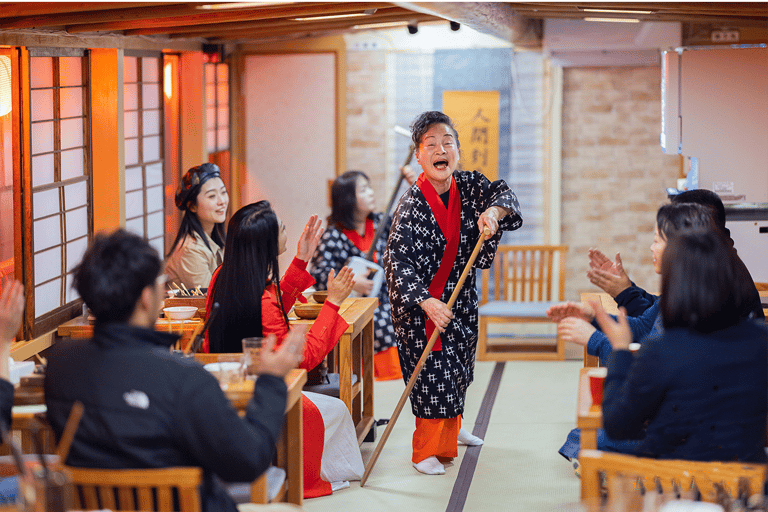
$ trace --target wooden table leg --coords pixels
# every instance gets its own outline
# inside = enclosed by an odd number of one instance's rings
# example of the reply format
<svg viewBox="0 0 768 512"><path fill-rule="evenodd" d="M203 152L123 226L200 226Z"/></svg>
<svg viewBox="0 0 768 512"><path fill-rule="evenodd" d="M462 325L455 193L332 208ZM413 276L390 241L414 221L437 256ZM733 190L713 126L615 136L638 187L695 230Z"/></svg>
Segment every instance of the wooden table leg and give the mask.
<svg viewBox="0 0 768 512"><path fill-rule="evenodd" d="M352 415L352 392L351 385L352 359L351 334L345 332L341 337L337 345L339 357L338 365L340 380L340 398L344 403Z"/></svg>
<svg viewBox="0 0 768 512"><path fill-rule="evenodd" d="M363 366L362 370L363 400L363 409L362 414L363 418L369 417L373 419L374 411L374 391L373 387L374 383L374 331L373 320L364 326L362 337L362 354Z"/></svg>

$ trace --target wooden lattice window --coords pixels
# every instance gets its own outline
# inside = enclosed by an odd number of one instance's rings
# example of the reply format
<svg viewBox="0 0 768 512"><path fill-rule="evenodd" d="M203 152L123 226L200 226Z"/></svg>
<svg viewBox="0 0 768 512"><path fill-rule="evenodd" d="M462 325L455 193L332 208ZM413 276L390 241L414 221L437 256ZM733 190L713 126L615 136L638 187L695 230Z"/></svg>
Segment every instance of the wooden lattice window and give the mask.
<svg viewBox="0 0 768 512"><path fill-rule="evenodd" d="M29 52L29 93L28 112L29 142L31 192L29 196L31 219L25 218L29 227L25 248L32 254L25 256L25 262L32 267L26 272L27 292L33 294L32 302L34 323L31 335L36 336L69 318L80 306L77 294L71 287L73 269L79 262L92 235L90 137L88 59L82 50L34 48Z"/></svg>
<svg viewBox="0 0 768 512"><path fill-rule="evenodd" d="M209 154L228 150L230 146L229 115L229 66L225 63L205 63L206 93L207 149Z"/></svg>
<svg viewBox="0 0 768 512"><path fill-rule="evenodd" d="M124 58L124 127L125 161L126 229L142 236L163 256L165 248L164 207L164 128L161 67L163 62L162 54L152 55L141 54L137 55L127 54Z"/></svg>

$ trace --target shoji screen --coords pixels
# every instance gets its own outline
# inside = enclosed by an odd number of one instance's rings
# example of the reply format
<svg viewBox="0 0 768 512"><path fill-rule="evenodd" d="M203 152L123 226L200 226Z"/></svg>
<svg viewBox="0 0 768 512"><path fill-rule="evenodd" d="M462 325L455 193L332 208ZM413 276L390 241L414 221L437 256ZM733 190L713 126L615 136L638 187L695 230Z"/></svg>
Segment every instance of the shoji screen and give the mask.
<svg viewBox="0 0 768 512"><path fill-rule="evenodd" d="M29 109L31 148L31 236L33 279L34 308L35 330L56 320L56 315L78 298L71 286L73 269L79 262L86 248L91 234L89 137L90 133L88 105L88 59L82 51L62 49L30 49L29 72L30 96Z"/></svg>
<svg viewBox="0 0 768 512"><path fill-rule="evenodd" d="M215 153L229 149L230 144L229 139L229 65L222 63L206 63L205 67L206 83L206 97L207 147L208 153Z"/></svg>
<svg viewBox="0 0 768 512"><path fill-rule="evenodd" d="M158 251L162 257L165 248L164 235L164 181L163 173L164 157L163 124L162 77L161 71L162 55L132 55L127 52L124 58L124 124L125 158L126 222L126 229L145 237Z"/></svg>

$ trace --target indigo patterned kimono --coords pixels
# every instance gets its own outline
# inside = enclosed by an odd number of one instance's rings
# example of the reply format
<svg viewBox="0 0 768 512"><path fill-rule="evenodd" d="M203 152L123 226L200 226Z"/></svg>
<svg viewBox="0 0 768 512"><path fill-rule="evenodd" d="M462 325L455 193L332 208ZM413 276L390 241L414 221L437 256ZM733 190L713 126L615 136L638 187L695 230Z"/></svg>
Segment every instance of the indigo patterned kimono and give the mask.
<svg viewBox="0 0 768 512"><path fill-rule="evenodd" d="M365 257L365 255L344 233L334 226L329 226L324 232L312 259L310 273L316 280L315 287L319 290L325 290L327 286L327 280L331 269L338 272L349 258L353 256ZM382 286L378 296L379 304L374 313L374 352L378 353L396 345L392 323L387 286ZM389 232L389 227L385 226L376 245L376 254L381 255L385 249ZM374 215L373 222L376 228L381 221L391 223L391 219L380 213Z"/></svg>
<svg viewBox="0 0 768 512"><path fill-rule="evenodd" d="M493 260L502 232L518 229L522 224L519 204L515 195L504 181L491 182L479 172L454 171L448 208L444 205L432 186L424 176L402 196L395 212L387 247L383 258L401 367L405 382L409 380L428 341L427 328L430 323L418 303L431 297L430 286L439 270L445 253L449 254L441 272L445 278L444 288L434 294L443 302L447 303L481 234L477 224L480 215L492 205L507 208L511 212L500 220L498 232L484 244L474 264L474 268L489 268ZM470 271L452 309L454 316L426 361L410 395L414 416L427 419L453 418L463 413L466 390L472 381L478 332L478 306L475 272ZM440 224L450 231L446 237ZM456 216L450 221L450 211Z"/></svg>

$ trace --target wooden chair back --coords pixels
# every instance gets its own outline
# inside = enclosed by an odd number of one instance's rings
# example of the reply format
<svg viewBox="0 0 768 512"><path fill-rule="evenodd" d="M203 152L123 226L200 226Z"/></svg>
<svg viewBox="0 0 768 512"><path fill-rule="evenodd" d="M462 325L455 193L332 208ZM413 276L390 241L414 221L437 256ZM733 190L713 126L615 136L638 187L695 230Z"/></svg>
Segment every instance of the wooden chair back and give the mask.
<svg viewBox="0 0 768 512"><path fill-rule="evenodd" d="M759 464L687 461L683 460L665 460L642 458L628 455L590 450L582 450L579 455L581 471L581 499L599 498L602 491L607 490L609 499L613 480L620 476L639 482L640 477L646 490L654 490L658 481L665 491L671 491L676 487L686 491L690 489L694 480L701 494L701 500L709 502L716 502L716 485L722 485L731 497L737 497L741 485L749 485L748 496L761 493L766 474L766 466Z"/></svg>
<svg viewBox="0 0 768 512"><path fill-rule="evenodd" d="M202 482L202 469L197 467L176 467L157 469L87 469L66 466L65 469L71 479L73 486L73 506L78 510L100 510L164 511L198 512L202 510L199 488Z"/></svg>
<svg viewBox="0 0 768 512"><path fill-rule="evenodd" d="M608 314L618 315L618 306L614 299L607 293L603 292L582 292L580 296L581 303L588 304L593 301L598 301ZM584 367L600 367L599 358L596 356L589 355L585 346L584 351Z"/></svg>
<svg viewBox="0 0 768 512"><path fill-rule="evenodd" d="M500 245L491 268L482 270L482 287L480 303L484 304L490 301L539 302L560 301L564 299L565 287L565 263L568 245Z"/></svg>

